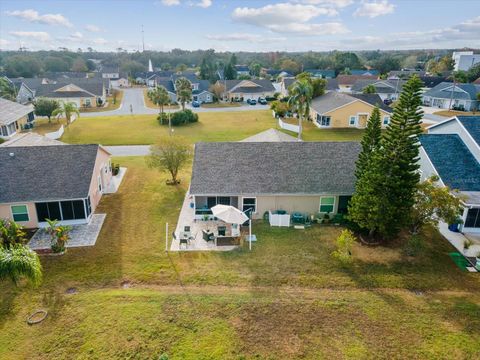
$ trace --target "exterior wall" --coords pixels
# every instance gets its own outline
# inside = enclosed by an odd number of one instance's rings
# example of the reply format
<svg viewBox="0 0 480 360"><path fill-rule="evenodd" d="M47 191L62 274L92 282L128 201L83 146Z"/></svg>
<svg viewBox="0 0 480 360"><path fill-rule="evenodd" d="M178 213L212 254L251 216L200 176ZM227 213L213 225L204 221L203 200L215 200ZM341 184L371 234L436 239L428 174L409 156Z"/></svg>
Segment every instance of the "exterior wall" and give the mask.
<svg viewBox="0 0 480 360"><path fill-rule="evenodd" d="M95 165L91 180L89 192L91 202L92 210L93 214L101 199L103 192L109 185L112 178L112 172L110 166L110 155L106 151L99 147L97 154ZM102 191L99 191L99 186L98 177L100 176L102 184ZM105 173L105 166L108 169Z"/></svg>
<svg viewBox="0 0 480 360"><path fill-rule="evenodd" d="M339 92L350 93L351 93L351 89L352 85L343 85L339 84Z"/></svg>
<svg viewBox="0 0 480 360"><path fill-rule="evenodd" d="M128 79L123 78L119 78L121 79L113 80L110 83L112 87L129 87L129 83Z"/></svg>
<svg viewBox="0 0 480 360"><path fill-rule="evenodd" d="M423 96L423 104L427 106L436 107L440 109L446 109L446 110L450 109L450 104L453 108L453 106L459 106L463 105L464 109L467 111L473 111L478 110L479 106L479 102L470 100L461 99L457 99L453 98L451 104L450 102L450 98L436 98L428 96Z"/></svg>
<svg viewBox="0 0 480 360"><path fill-rule="evenodd" d="M112 79L113 78L117 78L119 77L119 73L118 72L116 73L102 73L102 78Z"/></svg>
<svg viewBox="0 0 480 360"><path fill-rule="evenodd" d="M360 101L356 101L352 103L337 109L320 115L329 116L331 117L330 128L347 128L351 127L364 128L366 125L366 121L362 121L362 114L369 115L365 118L369 118L373 110L374 106ZM316 121L317 113L312 107L310 111L310 116L315 124L320 127ZM352 126L349 124L350 116L357 116L357 126ZM380 109L382 125L382 127L387 127L383 123L384 116L390 116L392 115Z"/></svg>
<svg viewBox="0 0 480 360"><path fill-rule="evenodd" d="M197 101L199 101L201 103L211 103L213 100L213 94L212 94L209 92L203 92L195 96L197 96Z"/></svg>
<svg viewBox="0 0 480 360"><path fill-rule="evenodd" d="M459 135L462 140L479 163L480 163L480 145L477 145L475 141L471 137L463 127L457 120L452 120L439 125L432 128L428 129L428 134L455 134Z"/></svg>
<svg viewBox="0 0 480 360"><path fill-rule="evenodd" d="M23 84L19 87L21 88L18 90L17 98L16 99L18 103L22 104L26 104L31 102L34 98L34 96L30 90L28 90Z"/></svg>
<svg viewBox="0 0 480 360"><path fill-rule="evenodd" d="M28 115L27 115L7 125L0 125L0 138L3 139L9 139L19 132L28 121ZM7 131L8 134L5 136L3 131Z"/></svg>
<svg viewBox="0 0 480 360"><path fill-rule="evenodd" d="M275 92L273 91L264 91L266 92L250 93L244 93L228 92L228 97L230 100L234 100L236 98L242 98L242 96L245 102L249 99L253 99L257 100L260 97L271 97L273 96Z"/></svg>
<svg viewBox="0 0 480 360"><path fill-rule="evenodd" d="M34 228L38 227L38 220L36 211L35 204L31 202L24 202L20 203L12 203L0 204L0 219L8 219L13 220L11 209L11 205L27 205L27 208L29 217L29 221L23 222L18 222L18 224L27 228Z"/></svg>

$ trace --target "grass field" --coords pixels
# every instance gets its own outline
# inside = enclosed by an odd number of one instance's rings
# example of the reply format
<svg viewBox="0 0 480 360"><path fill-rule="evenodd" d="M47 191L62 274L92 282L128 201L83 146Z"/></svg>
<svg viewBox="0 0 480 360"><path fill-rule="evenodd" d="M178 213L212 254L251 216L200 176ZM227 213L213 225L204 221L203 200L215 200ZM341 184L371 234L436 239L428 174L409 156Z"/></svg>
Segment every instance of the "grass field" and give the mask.
<svg viewBox="0 0 480 360"><path fill-rule="evenodd" d="M94 118L80 118L67 128L62 140L68 143L100 143L104 145L118 145L153 144L160 136L167 135L168 127L159 125L155 115L124 115L111 117L107 116ZM199 122L185 126L175 127L175 134L186 137L192 142L205 141L237 141L267 129L277 127L276 121L272 118L270 110L260 111L214 112L199 113ZM360 140L364 130L352 129L318 129L311 123L304 123L304 139L310 141L318 140L333 141Z"/></svg>
<svg viewBox="0 0 480 360"><path fill-rule="evenodd" d="M118 109L121 105L124 93L122 90L118 90L118 93L115 105L113 102L113 97L111 96L107 96L107 99L108 105L104 107L96 107L84 108L80 108L80 112L82 113L95 112L99 112L110 111Z"/></svg>
<svg viewBox="0 0 480 360"><path fill-rule="evenodd" d="M190 166L181 172L182 185L177 188L165 186L166 175L147 168L143 158L113 159L129 169L118 193L103 197L98 211L108 214L95 248L71 249L62 257L42 257L45 277L42 285L36 290L23 286L16 288L5 282L0 283L0 359L156 359L165 352L172 359L313 359L326 358L365 359L369 358L384 359L400 358L419 359L480 358L480 278L474 274L460 272L447 255L453 249L435 232L425 233L426 249L419 257L411 258L404 256L401 243L373 249L356 244L353 249L354 264L348 268L341 266L330 257L339 228L315 226L305 231L271 228L260 221L253 226L259 240L250 253L246 248L226 253L164 253L165 221L174 226L190 175ZM26 325L25 318L37 308L48 309L49 315L43 323L33 326ZM66 290L75 287L77 294L67 294Z"/></svg>
<svg viewBox="0 0 480 360"><path fill-rule="evenodd" d="M444 110L436 112L435 111L434 115L438 115L447 117L460 116L469 116L480 115L480 112L469 112L463 111L447 110Z"/></svg>
<svg viewBox="0 0 480 360"><path fill-rule="evenodd" d="M146 89L144 89L143 94L146 107L153 109L160 109L160 107L152 102L151 99L147 96L148 90ZM165 104L164 109L178 109L181 107L178 105L166 105Z"/></svg>
<svg viewBox="0 0 480 360"><path fill-rule="evenodd" d="M205 103L201 104L201 107L206 108L224 108L237 107L241 107L242 105L241 103L233 102L216 102L214 103Z"/></svg>

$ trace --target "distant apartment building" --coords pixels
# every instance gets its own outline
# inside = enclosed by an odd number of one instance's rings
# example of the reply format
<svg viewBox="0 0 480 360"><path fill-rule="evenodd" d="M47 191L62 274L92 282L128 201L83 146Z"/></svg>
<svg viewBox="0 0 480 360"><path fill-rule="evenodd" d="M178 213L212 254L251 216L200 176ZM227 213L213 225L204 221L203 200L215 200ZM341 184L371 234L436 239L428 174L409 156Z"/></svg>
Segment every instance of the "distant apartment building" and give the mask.
<svg viewBox="0 0 480 360"><path fill-rule="evenodd" d="M473 51L462 51L458 52L453 52L452 57L452 58L455 62L454 69L456 71L462 70L463 71L467 71L472 67L478 63L480 63L480 54L474 54Z"/></svg>

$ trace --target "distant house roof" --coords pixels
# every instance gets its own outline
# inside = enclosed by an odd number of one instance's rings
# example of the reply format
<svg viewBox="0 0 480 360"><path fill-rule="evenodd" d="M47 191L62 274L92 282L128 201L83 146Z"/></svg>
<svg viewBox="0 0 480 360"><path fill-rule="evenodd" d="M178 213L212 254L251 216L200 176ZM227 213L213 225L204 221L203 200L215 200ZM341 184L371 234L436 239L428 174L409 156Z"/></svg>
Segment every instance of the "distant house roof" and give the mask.
<svg viewBox="0 0 480 360"><path fill-rule="evenodd" d="M476 94L480 92L480 85L472 84L454 84L450 82L442 82L433 88L425 92L422 96L429 96L427 97L437 98L450 99L453 92L453 99L471 100L476 101Z"/></svg>
<svg viewBox="0 0 480 360"><path fill-rule="evenodd" d="M87 78L88 73L86 72L45 72L42 77L43 78L47 78L53 80L71 78Z"/></svg>
<svg viewBox="0 0 480 360"><path fill-rule="evenodd" d="M391 93L395 92L400 93L406 80L383 80L361 79L357 79L351 88L352 92L362 92L365 87L369 85L373 85L375 87L376 93Z"/></svg>
<svg viewBox="0 0 480 360"><path fill-rule="evenodd" d="M389 72L388 75L390 77L408 78L413 75L424 76L426 75L426 72L422 70L410 69L404 69L400 70L394 70Z"/></svg>
<svg viewBox="0 0 480 360"><path fill-rule="evenodd" d="M237 92L248 93L257 93L275 91L275 88L270 80L262 79L252 79L250 80L226 80L221 84L225 84L227 92L233 91Z"/></svg>
<svg viewBox="0 0 480 360"><path fill-rule="evenodd" d="M442 76L419 76L420 80L423 82L425 87L428 88L432 88L443 82L446 82L447 78Z"/></svg>
<svg viewBox="0 0 480 360"><path fill-rule="evenodd" d="M303 71L311 74L311 75L315 77L330 78L335 78L335 72L334 70L316 69L307 69Z"/></svg>
<svg viewBox="0 0 480 360"><path fill-rule="evenodd" d="M348 195L353 193L355 181L355 163L361 148L358 142L216 142L212 143L196 143L190 189L190 193L194 195L218 195L303 194L329 194Z"/></svg>
<svg viewBox="0 0 480 360"><path fill-rule="evenodd" d="M316 98L312 100L311 108L319 114L324 114L329 112L340 107L359 100L367 103L373 106L377 105L383 110L389 113L393 112L389 107L384 104L381 99L377 94L357 94L353 95L336 92L329 92L325 94Z"/></svg>
<svg viewBox="0 0 480 360"><path fill-rule="evenodd" d="M480 191L480 165L458 135L456 134L426 134L419 137L421 144L438 173L444 184L453 189L464 191Z"/></svg>
<svg viewBox="0 0 480 360"><path fill-rule="evenodd" d="M162 86L166 88L166 90L172 93L176 93L175 88L173 82L170 78L163 78L157 77L156 80L158 86Z"/></svg>
<svg viewBox="0 0 480 360"><path fill-rule="evenodd" d="M0 125L7 125L16 121L31 113L34 109L33 105L23 105L6 99L0 98Z"/></svg>
<svg viewBox="0 0 480 360"><path fill-rule="evenodd" d="M60 145L66 145L65 143L55 140L49 138L36 133L30 132L28 133L21 133L16 135L12 138L5 142L1 144L0 143L0 147L25 146L37 146Z"/></svg>
<svg viewBox="0 0 480 360"><path fill-rule="evenodd" d="M50 82L46 82L41 79L37 78L15 79L15 81L19 81L30 89L35 97L49 97L53 98L57 97L82 97L103 96L104 87L108 86L108 79L96 78L60 78ZM69 95L65 92L61 92L61 95L57 90L71 84L79 88L77 94L73 90Z"/></svg>
<svg viewBox="0 0 480 360"><path fill-rule="evenodd" d="M353 85L357 80L361 80L370 79L375 80L379 77L378 76L372 75L338 75L336 79L337 79L339 85L344 85L348 86L349 85Z"/></svg>
<svg viewBox="0 0 480 360"><path fill-rule="evenodd" d="M246 65L235 65L235 70L238 72L249 72L250 70L248 66Z"/></svg>
<svg viewBox="0 0 480 360"><path fill-rule="evenodd" d="M351 75L357 75L364 76L373 75L378 76L379 74L379 70L373 69L353 69L349 71Z"/></svg>
<svg viewBox="0 0 480 360"><path fill-rule="evenodd" d="M243 142L287 142L298 141L298 139L292 136L275 129L271 128L240 141Z"/></svg>
<svg viewBox="0 0 480 360"><path fill-rule="evenodd" d="M281 70L273 69L262 69L262 72L271 76L276 76L280 75L287 76L293 76L289 71L280 69Z"/></svg>
<svg viewBox="0 0 480 360"><path fill-rule="evenodd" d="M477 84L480 85L480 77L476 79L473 83L473 84Z"/></svg>
<svg viewBox="0 0 480 360"><path fill-rule="evenodd" d="M119 73L119 68L118 66L114 66L102 65L101 69L101 73Z"/></svg>
<svg viewBox="0 0 480 360"><path fill-rule="evenodd" d="M458 120L464 127L475 141L480 148L480 116L455 116Z"/></svg>
<svg viewBox="0 0 480 360"><path fill-rule="evenodd" d="M337 78L333 79L329 78L331 79L324 79L327 81L326 90L331 91L337 91L339 88ZM294 77L290 77L292 78L284 78L283 81L285 88L288 89L293 83L297 81Z"/></svg>
<svg viewBox="0 0 480 360"><path fill-rule="evenodd" d="M45 146L0 147L0 164L2 164L2 171L0 171L0 203L38 201L84 198L88 196L99 145L70 145L62 146L52 145ZM54 166L46 166L46 164L54 164Z"/></svg>

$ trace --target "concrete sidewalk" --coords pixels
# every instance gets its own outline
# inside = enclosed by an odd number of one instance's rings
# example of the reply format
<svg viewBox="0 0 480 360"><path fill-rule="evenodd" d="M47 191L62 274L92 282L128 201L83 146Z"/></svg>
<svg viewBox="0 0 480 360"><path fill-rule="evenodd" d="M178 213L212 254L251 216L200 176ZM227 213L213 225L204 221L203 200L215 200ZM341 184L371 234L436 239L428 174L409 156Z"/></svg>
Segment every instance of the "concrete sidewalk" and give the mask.
<svg viewBox="0 0 480 360"><path fill-rule="evenodd" d="M150 152L150 145L121 145L119 146L104 146L105 149L113 155L111 156L145 156L149 154Z"/></svg>

